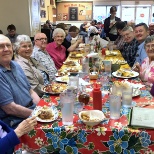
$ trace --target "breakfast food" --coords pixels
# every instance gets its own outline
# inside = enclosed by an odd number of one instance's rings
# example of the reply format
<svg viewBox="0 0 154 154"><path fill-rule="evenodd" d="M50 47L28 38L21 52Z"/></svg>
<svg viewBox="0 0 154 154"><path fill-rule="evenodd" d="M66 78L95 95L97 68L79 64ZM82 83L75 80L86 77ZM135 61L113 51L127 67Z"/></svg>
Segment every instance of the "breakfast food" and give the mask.
<svg viewBox="0 0 154 154"><path fill-rule="evenodd" d="M66 70L60 70L62 69L58 70L58 76L64 76L68 74L68 71Z"/></svg>
<svg viewBox="0 0 154 154"><path fill-rule="evenodd" d="M54 116L50 108L46 106L42 107L39 111L38 109L37 116L38 117L43 120L50 120L54 119Z"/></svg>
<svg viewBox="0 0 154 154"><path fill-rule="evenodd" d="M67 61L63 63L65 64L63 65L75 66L77 64L73 61Z"/></svg>
<svg viewBox="0 0 154 154"><path fill-rule="evenodd" d="M80 70L76 67L71 67L66 70L69 72L70 72L74 73L79 71Z"/></svg>
<svg viewBox="0 0 154 154"><path fill-rule="evenodd" d="M63 83L55 83L57 82L53 83L50 85L45 86L43 89L43 91L47 92L48 93L60 93L64 91L65 89L66 91L67 85Z"/></svg>
<svg viewBox="0 0 154 154"><path fill-rule="evenodd" d="M60 78L62 79L61 80L64 82L68 82L69 78L68 76L64 76Z"/></svg>
<svg viewBox="0 0 154 154"><path fill-rule="evenodd" d="M70 57L75 58L80 58L84 55L82 53L78 53L74 52L76 53L71 53Z"/></svg>
<svg viewBox="0 0 154 154"><path fill-rule="evenodd" d="M90 116L85 113L82 113L81 116L82 119L86 121L89 121L90 120Z"/></svg>
<svg viewBox="0 0 154 154"><path fill-rule="evenodd" d="M90 115L86 113L82 113L81 116L81 117L84 121L95 122L100 121L100 119L96 117L88 116Z"/></svg>
<svg viewBox="0 0 154 154"><path fill-rule="evenodd" d="M116 74L117 76L128 77L133 77L134 75L131 71L127 71L120 69L116 71L118 72Z"/></svg>

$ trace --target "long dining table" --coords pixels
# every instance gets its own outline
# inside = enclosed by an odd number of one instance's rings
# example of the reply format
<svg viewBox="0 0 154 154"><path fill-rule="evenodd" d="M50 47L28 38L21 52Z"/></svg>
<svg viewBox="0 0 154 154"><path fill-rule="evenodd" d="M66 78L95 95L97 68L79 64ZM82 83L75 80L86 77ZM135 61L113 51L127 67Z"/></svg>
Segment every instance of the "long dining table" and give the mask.
<svg viewBox="0 0 154 154"><path fill-rule="evenodd" d="M108 102L109 94L107 93L102 93L102 111L106 117L101 123L95 126L90 126L86 125L79 119L78 114L74 113L73 118L73 125L67 126L62 125L62 119L60 101L59 95L53 95L45 94L42 98L38 104L38 106L55 106L58 111L58 117L55 121L47 123L38 122L34 129L27 134L22 136L20 139L20 144L16 146L15 150L16 154L21 154L23 149L32 153L48 154L52 153L69 154L76 154L80 153L87 154L98 154L102 153L107 154L111 153L124 154L132 154L139 153L150 154L154 153L154 129L137 128L129 127L128 124L128 115L132 108L121 107L120 114L120 119L116 120L110 119L109 100ZM133 106L148 108L154 108L154 98L146 88L143 84L141 90L141 94L133 98ZM108 55L104 58L107 60L118 59L122 59L119 50L117 55ZM142 84L142 83L139 77L127 79L135 84ZM89 104L84 106L84 110L93 110L92 100L91 96ZM121 79L119 78L112 77L111 85L113 81L121 81ZM90 80L91 86L96 81ZM124 65L121 67L127 67L127 64Z"/></svg>

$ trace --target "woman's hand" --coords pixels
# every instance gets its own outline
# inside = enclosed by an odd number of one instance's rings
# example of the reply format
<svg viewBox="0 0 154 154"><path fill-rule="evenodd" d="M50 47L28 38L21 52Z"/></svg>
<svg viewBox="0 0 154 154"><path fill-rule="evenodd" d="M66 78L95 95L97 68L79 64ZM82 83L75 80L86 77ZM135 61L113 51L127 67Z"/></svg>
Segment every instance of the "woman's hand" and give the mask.
<svg viewBox="0 0 154 154"><path fill-rule="evenodd" d="M137 72L140 73L140 68L141 70L140 64L138 62L134 64L132 68L132 70Z"/></svg>
<svg viewBox="0 0 154 154"><path fill-rule="evenodd" d="M14 131L18 137L20 137L25 134L32 130L33 128L34 130L34 127L37 123L36 117L34 116L32 117L22 121Z"/></svg>

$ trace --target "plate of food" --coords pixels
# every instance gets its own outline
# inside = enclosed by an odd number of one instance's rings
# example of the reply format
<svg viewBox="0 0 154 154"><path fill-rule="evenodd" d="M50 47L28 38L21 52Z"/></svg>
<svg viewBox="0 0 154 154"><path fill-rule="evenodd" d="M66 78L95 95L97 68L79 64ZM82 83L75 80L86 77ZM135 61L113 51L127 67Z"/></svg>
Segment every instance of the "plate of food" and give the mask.
<svg viewBox="0 0 154 154"><path fill-rule="evenodd" d="M32 116L36 116L37 121L42 122L51 122L57 119L59 114L57 108L54 106L49 106L51 107L46 106L40 107L42 106L38 106L33 110L32 115Z"/></svg>
<svg viewBox="0 0 154 154"><path fill-rule="evenodd" d="M70 60L68 61L62 62L65 64L63 65L75 66L76 66L76 62Z"/></svg>
<svg viewBox="0 0 154 154"><path fill-rule="evenodd" d="M71 53L70 57L73 58L82 58L83 56L83 54L79 53Z"/></svg>
<svg viewBox="0 0 154 154"><path fill-rule="evenodd" d="M56 80L57 82L61 82L66 83L69 81L69 77L67 76L63 76L61 77L57 77Z"/></svg>
<svg viewBox="0 0 154 154"><path fill-rule="evenodd" d="M94 126L98 124L105 119L105 116L102 111L96 110L90 110L86 111L83 111L79 112L79 117L82 122L89 126Z"/></svg>
<svg viewBox="0 0 154 154"><path fill-rule="evenodd" d="M139 73L138 72L125 70L120 69L118 70L117 71L112 73L113 76L119 78L126 78L124 79L133 78L139 76Z"/></svg>
<svg viewBox="0 0 154 154"><path fill-rule="evenodd" d="M51 94L60 94L62 92L67 89L67 84L63 83L58 83L54 82L54 83L44 86L42 89L43 92Z"/></svg>

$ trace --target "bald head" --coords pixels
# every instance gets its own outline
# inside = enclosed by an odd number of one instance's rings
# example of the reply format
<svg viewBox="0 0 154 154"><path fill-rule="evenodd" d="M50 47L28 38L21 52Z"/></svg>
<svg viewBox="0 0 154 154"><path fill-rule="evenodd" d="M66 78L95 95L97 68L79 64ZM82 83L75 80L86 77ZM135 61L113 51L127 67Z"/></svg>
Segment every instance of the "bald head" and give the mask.
<svg viewBox="0 0 154 154"><path fill-rule="evenodd" d="M4 35L2 34L0 34L0 42L6 42L11 43L10 39Z"/></svg>
<svg viewBox="0 0 154 154"><path fill-rule="evenodd" d="M1 34L0 35L0 65L5 66L3 67L8 67L10 65L10 61L11 61L13 55L13 51L11 42L9 38Z"/></svg>
<svg viewBox="0 0 154 154"><path fill-rule="evenodd" d="M43 33L37 33L34 38L34 40L42 38L47 38L45 34Z"/></svg>
<svg viewBox="0 0 154 154"><path fill-rule="evenodd" d="M40 49L44 51L46 47L47 43L47 38L45 34L43 33L37 33L34 38L35 42L35 46L36 46Z"/></svg>

